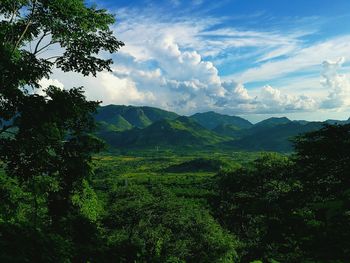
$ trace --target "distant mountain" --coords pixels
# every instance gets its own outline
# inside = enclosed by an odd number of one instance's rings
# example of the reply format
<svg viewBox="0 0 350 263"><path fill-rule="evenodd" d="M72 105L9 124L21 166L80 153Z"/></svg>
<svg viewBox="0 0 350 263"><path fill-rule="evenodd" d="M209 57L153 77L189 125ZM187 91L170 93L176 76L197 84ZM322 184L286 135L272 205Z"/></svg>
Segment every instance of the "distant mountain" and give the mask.
<svg viewBox="0 0 350 263"><path fill-rule="evenodd" d="M120 131L127 130L135 127L142 128L146 127L152 124L153 122L164 119L174 119L178 117L177 113L170 112L156 108L150 107L138 107L134 106L114 105L109 105L98 108L97 114L95 116L95 120L101 123L101 129L107 128L107 130L111 130Z"/></svg>
<svg viewBox="0 0 350 263"><path fill-rule="evenodd" d="M252 136L256 134L263 134L269 130L277 126L280 126L285 124L292 123L292 121L285 117L278 118L274 117L273 117L262 121L255 124L244 132L244 136L246 137L248 136Z"/></svg>
<svg viewBox="0 0 350 263"><path fill-rule="evenodd" d="M100 107L95 117L99 127L97 135L106 141L111 148L122 149L183 149L190 150L213 149L255 151L266 151L289 152L293 150L291 139L300 134L320 129L324 124L343 124L350 123L350 117L347 121L328 120L324 122L292 121L285 117L279 118L270 118L262 121L254 125L244 119L239 117L219 114L214 112L198 113L188 117L180 116L175 113L151 107L143 107L108 105L110 106Z"/></svg>
<svg viewBox="0 0 350 263"><path fill-rule="evenodd" d="M333 120L331 119L324 121L328 124L334 125L337 124L343 125L346 124L350 124L350 117L349 119L341 121L342 120Z"/></svg>
<svg viewBox="0 0 350 263"><path fill-rule="evenodd" d="M247 130L246 134L240 139L231 141L230 143L225 142L225 147L231 147L235 149L241 150L254 151L266 151L287 152L291 152L293 149L293 145L291 139L300 134L320 129L325 123L319 122L310 122L306 124L301 124L297 122L287 121L284 123L278 124L270 126L271 122L270 121L266 127L259 125L256 128L255 126L251 129Z"/></svg>
<svg viewBox="0 0 350 263"><path fill-rule="evenodd" d="M179 117L175 120L165 119L156 122L143 129L135 128L121 132L113 132L105 133L101 136L112 146L122 148L154 148L158 147L162 148L183 147L191 147L195 148L214 145L230 139L227 137L221 136L203 127L198 123L187 117Z"/></svg>
<svg viewBox="0 0 350 263"><path fill-rule="evenodd" d="M273 117L259 122L254 125L254 128L261 127L268 128L273 127L279 125L286 124L292 122L292 121L285 117Z"/></svg>
<svg viewBox="0 0 350 263"><path fill-rule="evenodd" d="M223 136L226 136L233 137L233 138L242 136L246 130L244 129L242 129L234 125L230 124L220 124L211 131L215 132Z"/></svg>
<svg viewBox="0 0 350 263"><path fill-rule="evenodd" d="M202 113L197 113L189 117L192 119L196 121L204 127L211 130L214 129L220 125L225 125L227 124L236 126L236 127L241 129L245 129L249 128L253 126L250 122L240 117L234 116L224 115L212 111L208 112Z"/></svg>

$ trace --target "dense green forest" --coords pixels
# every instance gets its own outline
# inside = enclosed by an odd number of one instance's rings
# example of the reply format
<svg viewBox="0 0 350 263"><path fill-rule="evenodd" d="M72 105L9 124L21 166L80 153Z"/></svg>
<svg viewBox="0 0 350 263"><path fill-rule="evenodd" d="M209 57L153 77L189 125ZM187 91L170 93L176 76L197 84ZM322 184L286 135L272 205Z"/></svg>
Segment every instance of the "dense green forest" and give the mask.
<svg viewBox="0 0 350 263"><path fill-rule="evenodd" d="M39 81L43 78L48 78L54 68L86 75L95 75L104 70L110 70L112 60L99 57L99 52L113 53L123 46L110 29L116 18L94 6L86 6L82 0L2 0L0 4L0 158L0 262L245 262L350 262L350 125L345 122L337 124L294 122L284 118L273 118L254 125L239 117L223 115L213 112L201 113L188 117L150 107L99 106L99 102L86 100L83 88L60 89L54 86L47 87L45 94L32 92L40 88ZM40 52L53 45L62 47L62 54L46 58Z"/></svg>
<svg viewBox="0 0 350 263"><path fill-rule="evenodd" d="M350 184L348 176L350 171L350 126L327 126L320 130L298 137L295 143L296 152L291 156L269 153L245 153L241 152L213 153L202 152L185 154L138 152L131 156L118 155L107 153L93 156L94 175L85 183L81 194L75 193L72 198L72 204L77 208L64 217L59 229L52 227L49 213L47 186L49 178L43 176L35 178L35 192L32 187L33 182L24 184L18 179L1 173L1 244L1 262L224 262L251 262L258 260L265 262L347 262L350 258L350 226L349 222L350 200Z"/></svg>

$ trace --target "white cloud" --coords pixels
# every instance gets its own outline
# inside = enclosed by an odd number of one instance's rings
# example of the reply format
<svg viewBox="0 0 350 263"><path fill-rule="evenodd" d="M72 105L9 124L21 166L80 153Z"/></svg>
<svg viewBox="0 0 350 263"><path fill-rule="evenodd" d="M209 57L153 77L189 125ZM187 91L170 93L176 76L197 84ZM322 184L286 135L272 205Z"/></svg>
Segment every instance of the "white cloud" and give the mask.
<svg viewBox="0 0 350 263"><path fill-rule="evenodd" d="M124 103L128 104L133 103L146 103L152 102L155 98L153 94L148 91L142 92L138 90L135 84L131 79L127 78L119 78L110 73L104 72L99 74L98 78L95 81L100 84L93 87L89 86L87 89L87 95L97 98L100 96L103 98L103 103L106 104L118 103L119 104Z"/></svg>
<svg viewBox="0 0 350 263"><path fill-rule="evenodd" d="M327 98L323 101L321 107L329 109L340 109L346 106L350 106L350 84L349 80L346 75L340 74L337 72L341 67L345 61L344 56L335 62L331 61L324 61L323 64L322 78L321 83L329 92Z"/></svg>
<svg viewBox="0 0 350 263"><path fill-rule="evenodd" d="M110 104L151 104L155 100L155 96L149 90L142 91L137 88L135 83L132 79L124 77L119 77L110 72L102 72L98 73L96 78L91 76L85 77L80 74L74 73L66 73L56 69L53 74L59 81L55 80L47 82L43 78L44 83L49 84L58 84L66 89L83 86L88 99L102 101L103 105Z"/></svg>
<svg viewBox="0 0 350 263"><path fill-rule="evenodd" d="M46 94L45 91L49 86L55 86L61 89L65 88L64 87L64 84L59 81L60 80L50 78L52 79L50 79L44 78L40 80L38 84L40 85L40 88L34 89L34 91L33 91L35 94L44 95Z"/></svg>
<svg viewBox="0 0 350 263"><path fill-rule="evenodd" d="M299 37L309 33L305 32L282 34L274 32L264 32L241 30L234 28L220 28L213 30L213 26L222 23L222 19L209 17L202 19L185 17L180 19L176 19L166 16L162 18L156 17L146 9L142 14L137 10L125 10L118 12L122 22L115 29L118 37L126 43L126 47L121 50L121 54L116 57L115 75L131 80L139 90L150 90L156 98L158 105L181 113L209 109L224 110L229 108L234 113L247 111L254 112L261 109L265 111L268 105L260 103L257 98L251 96L242 84L231 81L224 82L219 75L218 69L208 58L223 53L227 54L227 49L242 47L258 47L264 49L267 54L261 54L260 60L265 61L294 52L300 42ZM280 109L275 110L286 111L286 105L282 103ZM295 106L299 108L307 108L302 106ZM265 105L263 109L261 105Z"/></svg>
<svg viewBox="0 0 350 263"><path fill-rule="evenodd" d="M307 69L317 68L325 58L332 58L345 57L346 59L350 58L350 35L340 37L299 49L295 54L286 58L275 61L266 62L260 66L248 69L239 74L232 75L231 77L245 83L247 82L266 81L286 76L292 73L297 73Z"/></svg>
<svg viewBox="0 0 350 263"><path fill-rule="evenodd" d="M211 16L199 17L194 14L188 14L185 16L175 17L163 10L158 10L153 7L152 9L123 9L116 12L119 22L114 29L117 35L124 41L126 45L120 52L130 54L139 60L149 59L152 55L149 52L155 40L161 36L170 35L181 48L196 50L200 54L205 57L211 56L213 59L221 54L227 55L229 49L252 47L263 49L260 53L262 58L269 59L294 51L301 38L312 33L310 30L300 31L290 31L281 33L276 31L258 31L242 29L228 26L223 26L228 18L224 17L213 17ZM157 15L163 12L162 16Z"/></svg>
<svg viewBox="0 0 350 263"><path fill-rule="evenodd" d="M296 96L288 94L284 94L279 90L272 87L268 85L263 87L260 94L259 98L259 102L260 112L285 112L302 111L306 111L315 110L317 105L316 101L308 96L302 95Z"/></svg>
<svg viewBox="0 0 350 263"><path fill-rule="evenodd" d="M39 84L43 90L48 88L48 87L52 85L53 86L55 86L61 89L65 88L64 87L64 86L59 80L55 79L51 79L43 78L43 79L39 81Z"/></svg>
<svg viewBox="0 0 350 263"><path fill-rule="evenodd" d="M157 106L183 114L187 114L199 111L214 110L231 114L307 112L323 108L340 108L349 103L346 94L348 86L345 75L329 74L333 66L337 68L341 63L328 62L323 74L324 80L321 87L318 78L309 79L301 78L295 81L292 77L282 85L276 84L271 80L297 73L303 70L318 69L324 58L350 57L350 36L343 36L310 46L303 46L302 38L311 31L287 32L245 30L223 26L225 18L216 18L210 17L200 18L193 16L176 18L166 15L160 17L156 10L123 9L116 14L120 21L115 28L116 36L127 44L114 57L113 72L102 72L95 77L84 78L76 74L55 73L54 77L66 87L85 85L88 98L96 100L102 100L104 104L140 104ZM238 74L223 77L219 75L218 64L222 65L238 58L251 62L251 67ZM267 82L255 90L247 89L244 84L259 81ZM238 52L247 47L249 52ZM273 82L272 86L264 85ZM174 4L181 2L172 0Z"/></svg>

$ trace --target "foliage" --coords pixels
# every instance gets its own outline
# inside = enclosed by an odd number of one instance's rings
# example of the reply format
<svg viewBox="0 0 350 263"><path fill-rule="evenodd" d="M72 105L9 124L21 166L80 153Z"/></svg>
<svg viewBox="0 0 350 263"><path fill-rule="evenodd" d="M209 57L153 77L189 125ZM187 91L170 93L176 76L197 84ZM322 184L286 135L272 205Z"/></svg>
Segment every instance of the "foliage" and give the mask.
<svg viewBox="0 0 350 263"><path fill-rule="evenodd" d="M48 87L43 93L38 91L40 79L49 77L53 68L80 73L84 75L95 74L103 70L110 70L112 59L101 59L98 53L105 51L113 53L124 44L116 39L109 27L114 21L114 17L103 10L86 6L82 0L61 0L57 1L39 0L5 0L0 2L0 72L0 160L6 174L1 176L2 185L0 190L4 203L0 215L2 227L0 233L2 257L6 257L17 250L24 253L18 255L18 261L45 262L58 260L50 257L57 252L44 252L35 256L35 247L55 246L56 241L71 244L74 259L74 254L84 242L77 242L76 233L83 229L85 225L78 229L71 229L78 218L89 226L96 216L92 210L96 208L96 199L91 189L87 191L91 173L91 155L102 148L102 142L91 134L95 127L93 116L99 102L87 101L82 88L73 88L69 90L62 90L53 86ZM48 54L50 46L55 46L58 51L54 54ZM29 243L28 248L23 247L22 240Z"/></svg>
<svg viewBox="0 0 350 263"><path fill-rule="evenodd" d="M120 188L112 192L109 200L111 208L109 216L106 219L107 228L112 229L109 241L111 246L110 254L119 262L231 262L236 258L235 250L236 244L235 240L222 230L221 228L206 211L188 201L175 198L171 193L168 193L161 188L155 188L148 191L146 188L129 186Z"/></svg>
<svg viewBox="0 0 350 263"><path fill-rule="evenodd" d="M219 222L239 237L244 244L241 253L243 261L261 259L268 262L274 260L282 262L347 262L350 258L349 242L350 238L349 217L350 206L349 191L350 187L349 178L349 147L350 125L343 126L327 126L320 130L299 136L295 142L296 154L290 159L271 155L267 155L257 160L249 167L242 168L230 173L222 173L217 176L217 195L212 201L212 205Z"/></svg>
<svg viewBox="0 0 350 263"><path fill-rule="evenodd" d="M316 130L322 124L291 122L285 119L272 119L254 126L240 118L208 113L195 116L213 127L208 130L192 119L150 107L139 108L110 106L98 109L99 102L87 101L82 88L63 90L50 85L44 93L36 93L41 78L49 76L54 67L87 75L110 69L111 60L99 58L100 51L115 52L124 44L115 38L109 28L115 18L103 10L86 6L82 0L2 0L0 6L0 118L0 262L149 262L350 262L350 125L331 125L297 137L295 141L295 154L289 157L268 153L249 163L258 153L237 153L226 150L246 140L249 149L264 149L272 142L282 150L288 138L302 131ZM137 146L134 156L91 155L102 149L103 143L94 136L97 108L107 135L115 134L124 143ZM247 136L236 141L211 131L216 127L223 132L242 136L243 129ZM49 57L43 54L51 45L57 45L62 53ZM170 146L165 151L154 146ZM115 133L128 128L129 132ZM214 150L221 145L224 150ZM172 147L176 143L176 154Z"/></svg>

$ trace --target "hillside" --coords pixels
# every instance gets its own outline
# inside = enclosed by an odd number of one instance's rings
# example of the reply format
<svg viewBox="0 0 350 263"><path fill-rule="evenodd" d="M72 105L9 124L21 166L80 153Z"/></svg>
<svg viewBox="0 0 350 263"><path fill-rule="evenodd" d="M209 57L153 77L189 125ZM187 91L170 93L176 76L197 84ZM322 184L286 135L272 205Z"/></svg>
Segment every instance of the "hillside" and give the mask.
<svg viewBox="0 0 350 263"><path fill-rule="evenodd" d="M216 128L217 126L225 124L233 125L241 129L245 129L249 128L253 126L249 121L244 119L240 117L234 116L224 115L212 111L208 112L202 113L197 113L189 117L192 119L196 121L204 127L211 130Z"/></svg>
<svg viewBox="0 0 350 263"><path fill-rule="evenodd" d="M105 133L101 136L113 147L126 148L144 148L153 149L161 147L166 148L189 147L198 148L217 144L230 139L227 137L221 136L213 132L206 129L194 121L187 117L179 117L174 120L164 119L156 122L143 129L137 128L121 132L112 132Z"/></svg>
<svg viewBox="0 0 350 263"><path fill-rule="evenodd" d="M235 138L238 137L242 136L246 131L245 129L242 129L234 125L230 124L220 124L211 131L215 131L214 132L223 136L227 136Z"/></svg>
<svg viewBox="0 0 350 263"><path fill-rule="evenodd" d="M285 117L272 117L265 120L259 122L254 125L254 128L263 127L263 128L267 128L276 126L286 124L291 122L292 121Z"/></svg>
<svg viewBox="0 0 350 263"><path fill-rule="evenodd" d="M229 144L225 144L226 147L233 147L234 149L252 151L266 151L287 152L291 152L293 149L293 144L291 140L296 136L306 132L308 132L320 129L324 124L320 122L310 122L306 124L301 124L297 122L290 121L277 125L273 125L272 127L256 126L246 132L246 134L240 139L231 141Z"/></svg>
<svg viewBox="0 0 350 263"><path fill-rule="evenodd" d="M328 124L332 124L330 125L339 124L341 125L350 124L350 117L349 119L341 121L342 120L335 120L331 119L324 121Z"/></svg>
<svg viewBox="0 0 350 263"><path fill-rule="evenodd" d="M156 108L150 107L141 107L118 105L107 105L99 108L97 113L95 116L95 120L98 122L102 122L103 124L102 128L107 126L109 130L121 131L130 129L134 127L143 128L148 126L154 122L159 120L166 119L174 119L178 117L177 113L170 112Z"/></svg>
<svg viewBox="0 0 350 263"><path fill-rule="evenodd" d="M194 149L214 148L218 150L251 151L266 151L289 152L293 150L291 139L296 136L303 133L316 130L320 128L325 124L347 124L350 120L344 121L330 120L323 122L292 121L285 117L277 118L273 117L254 124L240 117L219 114L214 112L198 113L188 117L180 116L175 113L152 107L119 106L115 105L109 105L104 107L100 107L95 117L99 124L98 136L105 140L111 149L181 149L185 148L189 150Z"/></svg>

